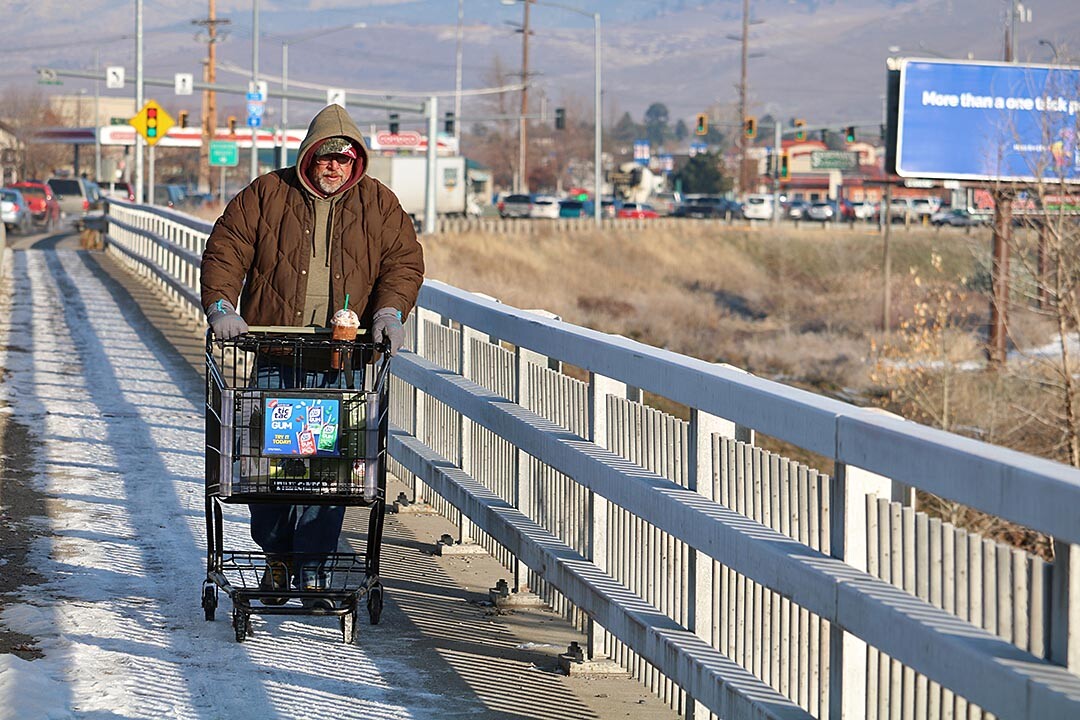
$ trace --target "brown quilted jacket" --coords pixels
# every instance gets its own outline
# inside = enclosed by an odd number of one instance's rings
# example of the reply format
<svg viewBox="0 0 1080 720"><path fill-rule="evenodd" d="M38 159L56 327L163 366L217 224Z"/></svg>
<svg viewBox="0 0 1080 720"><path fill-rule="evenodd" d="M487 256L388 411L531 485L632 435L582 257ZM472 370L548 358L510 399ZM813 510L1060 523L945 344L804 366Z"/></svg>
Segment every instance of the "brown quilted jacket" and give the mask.
<svg viewBox="0 0 1080 720"><path fill-rule="evenodd" d="M256 179L230 202L210 233L201 263L201 302L205 309L221 298L237 306L249 325L300 325L304 305L314 227L314 207L310 183L302 183L295 166L270 172ZM361 315L362 326L370 327L371 315L380 308L393 307L406 316L414 306L424 276L423 253L409 216L404 212L392 190L364 174L367 156L361 132L343 109L332 104L316 115L298 152L298 167L305 167L314 148L326 138L341 135L351 139L365 162L357 162L351 184L335 204L331 221L330 270L334 309L344 307L345 294L350 294L350 307Z"/></svg>

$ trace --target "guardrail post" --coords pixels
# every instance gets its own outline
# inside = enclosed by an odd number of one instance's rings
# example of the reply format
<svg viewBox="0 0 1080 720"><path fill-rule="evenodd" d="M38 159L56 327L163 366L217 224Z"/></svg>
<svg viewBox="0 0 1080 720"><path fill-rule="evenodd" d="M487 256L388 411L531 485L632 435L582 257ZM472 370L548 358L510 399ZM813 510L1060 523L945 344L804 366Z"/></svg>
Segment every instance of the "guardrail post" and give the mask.
<svg viewBox="0 0 1080 720"><path fill-rule="evenodd" d="M529 378L529 363L545 367L548 361L548 357L518 345L515 350L515 377L516 396L514 400L517 405L527 408L532 406L533 390ZM530 518L535 518L530 455L519 448L515 454L515 508ZM528 576L529 568L519 559L515 559L514 578L514 592L525 593L530 591Z"/></svg>
<svg viewBox="0 0 1080 720"><path fill-rule="evenodd" d="M459 426L458 447L459 467L470 477L476 477L472 455L473 421L461 413ZM458 357L459 361L458 372L464 378L473 379L475 373L472 364L472 340L484 337L480 332L461 324L458 336L459 344ZM467 544L475 542L472 520L463 513L459 511L460 518L458 544Z"/></svg>
<svg viewBox="0 0 1080 720"><path fill-rule="evenodd" d="M429 310L418 306L414 312L415 319L414 352L420 357L425 357L426 345L424 331L424 325L429 319L438 323L438 315ZM413 424L412 432L414 437L424 440L426 426L426 416L424 399L425 395L417 388L413 388L414 403ZM419 476L413 475L412 484L412 496L411 500L413 504L423 503L425 495L423 483Z"/></svg>
<svg viewBox="0 0 1080 720"><path fill-rule="evenodd" d="M1049 618L1049 661L1064 667L1075 674L1080 674L1080 546L1054 540L1054 560L1052 568Z"/></svg>
<svg viewBox="0 0 1080 720"><path fill-rule="evenodd" d="M590 441L603 448L609 448L607 414L607 395L626 397L629 393L625 383L590 372L589 380L588 409ZM588 559L599 569L606 572L608 568L607 546L608 542L608 500L595 492L589 492L589 552ZM587 624L588 659L597 659L605 656L605 633L602 627L590 617Z"/></svg>
<svg viewBox="0 0 1080 720"><path fill-rule="evenodd" d="M866 496L872 493L882 497L892 497L894 485L891 479L837 461L830 482L830 555L863 572L868 571ZM828 716L833 719L866 717L867 647L865 642L845 632L835 624L831 624L829 644L829 701Z"/></svg>
<svg viewBox="0 0 1080 720"><path fill-rule="evenodd" d="M688 436L688 487L710 501L715 499L714 479L716 470L714 459L712 436L717 434L735 437L735 424L691 407ZM688 628L706 643L713 645L713 604L714 560L699 553L693 548L689 548L688 561ZM706 707L697 705L695 698L688 696L685 713L686 720L708 720L712 714Z"/></svg>

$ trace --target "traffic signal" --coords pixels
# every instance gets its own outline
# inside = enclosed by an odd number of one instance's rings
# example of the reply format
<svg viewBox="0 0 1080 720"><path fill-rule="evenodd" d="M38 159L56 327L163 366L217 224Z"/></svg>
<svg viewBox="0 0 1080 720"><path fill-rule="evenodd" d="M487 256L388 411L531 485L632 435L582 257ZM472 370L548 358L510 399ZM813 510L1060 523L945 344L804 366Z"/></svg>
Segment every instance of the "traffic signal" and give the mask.
<svg viewBox="0 0 1080 720"><path fill-rule="evenodd" d="M555 129L560 130L565 129L565 108L556 108L555 113Z"/></svg>
<svg viewBox="0 0 1080 720"><path fill-rule="evenodd" d="M744 134L748 139L752 139L756 138L757 133L756 118L757 117L749 116L744 119Z"/></svg>
<svg viewBox="0 0 1080 720"><path fill-rule="evenodd" d="M845 139L847 143L854 143L856 139L855 126L847 126L845 129Z"/></svg>
<svg viewBox="0 0 1080 720"><path fill-rule="evenodd" d="M782 179L788 179L790 171L789 168L789 156L786 150L780 155L779 178Z"/></svg>
<svg viewBox="0 0 1080 720"><path fill-rule="evenodd" d="M795 135L795 139L800 142L805 141L806 139L806 133L804 129L803 129L806 124L805 120L801 118L794 121L794 125L796 129Z"/></svg>
<svg viewBox="0 0 1080 720"><path fill-rule="evenodd" d="M399 124L398 120L399 116L397 113L389 113L389 130L392 135L397 135L399 131Z"/></svg>
<svg viewBox="0 0 1080 720"><path fill-rule="evenodd" d="M148 140L158 138L158 113L157 108L150 107L152 108L147 108L146 115L146 135Z"/></svg>
<svg viewBox="0 0 1080 720"><path fill-rule="evenodd" d="M179 125L182 129L187 128L188 118L188 112L185 110L181 110L179 113Z"/></svg>
<svg viewBox="0 0 1080 720"><path fill-rule="evenodd" d="M452 111L448 111L445 113L444 126L444 130L447 135L453 135L455 128L455 116Z"/></svg>
<svg viewBox="0 0 1080 720"><path fill-rule="evenodd" d="M236 131L236 127L237 119L235 115L229 115L228 118L228 126L230 135L235 135Z"/></svg>
<svg viewBox="0 0 1080 720"><path fill-rule="evenodd" d="M696 135L702 136L708 134L708 118L706 113L699 113L697 116L697 122L695 131Z"/></svg>

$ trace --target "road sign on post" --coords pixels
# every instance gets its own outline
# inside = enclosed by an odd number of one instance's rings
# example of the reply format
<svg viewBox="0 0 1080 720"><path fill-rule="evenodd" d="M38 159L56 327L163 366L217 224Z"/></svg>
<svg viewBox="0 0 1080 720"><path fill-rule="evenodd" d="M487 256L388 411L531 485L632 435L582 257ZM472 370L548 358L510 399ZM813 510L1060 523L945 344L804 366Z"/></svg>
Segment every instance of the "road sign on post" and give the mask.
<svg viewBox="0 0 1080 720"><path fill-rule="evenodd" d="M261 119L265 110L265 99L264 95L258 92L249 92L247 95L247 125L258 128L261 124Z"/></svg>
<svg viewBox="0 0 1080 720"><path fill-rule="evenodd" d="M176 73L174 77L174 91L176 95L191 95L193 90L193 75L190 73Z"/></svg>
<svg viewBox="0 0 1080 720"><path fill-rule="evenodd" d="M344 108L346 107L346 92L344 89L336 88L330 88L326 90L327 101L327 105L331 105L336 104Z"/></svg>
<svg viewBox="0 0 1080 720"><path fill-rule="evenodd" d="M123 89L125 81L125 68L122 66L108 66L106 69L106 87L110 89Z"/></svg>
<svg viewBox="0 0 1080 720"><path fill-rule="evenodd" d="M811 169L827 169L850 170L854 169L858 167L858 153L845 151L815 151L811 152Z"/></svg>
<svg viewBox="0 0 1080 720"><path fill-rule="evenodd" d="M131 118L129 122L144 138L149 145L154 145L175 125L175 121L169 116L159 104L150 99L135 117Z"/></svg>
<svg viewBox="0 0 1080 720"><path fill-rule="evenodd" d="M238 143L231 141L210 141L209 146L209 166L232 167L238 166L239 161L239 156Z"/></svg>

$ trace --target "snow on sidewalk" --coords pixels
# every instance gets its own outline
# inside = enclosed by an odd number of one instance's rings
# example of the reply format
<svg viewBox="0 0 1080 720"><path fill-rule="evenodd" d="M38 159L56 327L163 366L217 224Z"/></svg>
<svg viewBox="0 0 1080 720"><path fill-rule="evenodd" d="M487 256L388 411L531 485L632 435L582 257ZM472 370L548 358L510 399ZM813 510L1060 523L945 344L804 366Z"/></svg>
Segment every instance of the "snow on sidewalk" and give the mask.
<svg viewBox="0 0 1080 720"><path fill-rule="evenodd" d="M202 388L198 375L176 358L129 300L84 252L31 250L13 253L0 322L0 362L8 374L0 384L0 400L8 404L9 420L26 426L35 441L34 483L49 498L50 512L42 536L30 550L29 562L45 581L25 588L0 618L12 630L34 636L45 657L32 661L0 656L0 719L105 717L126 718L402 718L445 717L442 698L424 691L424 678L392 658L373 659L363 646L344 646L335 618L269 618L245 644L236 643L228 620L229 602L222 594L216 623L204 621L198 595L205 572L205 528L203 511ZM245 507L226 507L226 546L244 542L248 527ZM414 677L408 696L393 690L385 675Z"/></svg>

